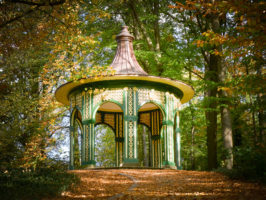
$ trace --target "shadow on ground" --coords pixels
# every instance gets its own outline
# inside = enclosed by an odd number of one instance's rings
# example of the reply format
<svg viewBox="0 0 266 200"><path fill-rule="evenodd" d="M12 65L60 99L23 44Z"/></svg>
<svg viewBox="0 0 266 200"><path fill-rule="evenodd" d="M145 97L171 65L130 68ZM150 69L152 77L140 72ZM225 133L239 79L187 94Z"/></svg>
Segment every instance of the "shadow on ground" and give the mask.
<svg viewBox="0 0 266 200"><path fill-rule="evenodd" d="M160 170L138 169L110 169L108 170L77 170L69 172L74 173L81 177L81 183L73 186L71 191L67 191L62 193L61 197L53 198L58 200L65 199L134 199L185 199L189 200L200 199L232 199L250 200L251 199L262 200L266 199L266 187L257 183L249 183L230 179L223 175L215 172L203 172L179 170Z"/></svg>

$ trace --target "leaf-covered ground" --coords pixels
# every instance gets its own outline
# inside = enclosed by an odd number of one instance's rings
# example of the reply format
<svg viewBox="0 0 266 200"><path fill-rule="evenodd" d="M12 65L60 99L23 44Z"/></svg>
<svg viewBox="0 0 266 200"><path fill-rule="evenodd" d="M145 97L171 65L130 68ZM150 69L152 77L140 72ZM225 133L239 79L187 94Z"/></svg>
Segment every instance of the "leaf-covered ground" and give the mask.
<svg viewBox="0 0 266 200"><path fill-rule="evenodd" d="M225 176L215 172L205 172L176 170L158 170L136 169L112 169L108 170L82 170L70 171L81 177L81 184L73 186L72 190L62 193L62 197L55 198L56 200L83 199L155 199L184 199L188 200L203 199L228 199L232 200L236 199L245 200L262 200L266 199L266 187L257 183L249 183L235 180L231 180Z"/></svg>

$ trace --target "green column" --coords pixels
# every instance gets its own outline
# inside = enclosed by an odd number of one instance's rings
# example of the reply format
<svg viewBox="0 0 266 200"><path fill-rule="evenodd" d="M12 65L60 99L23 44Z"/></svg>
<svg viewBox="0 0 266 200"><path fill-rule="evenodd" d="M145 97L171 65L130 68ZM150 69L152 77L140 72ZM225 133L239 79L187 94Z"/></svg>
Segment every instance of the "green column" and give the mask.
<svg viewBox="0 0 266 200"><path fill-rule="evenodd" d="M86 139L85 132L85 127L82 123L81 126L82 124L81 132L82 130L81 135L81 165L84 165L85 161L85 137ZM82 117L86 116L85 115L85 110L86 106L85 102L86 102L85 92L82 92Z"/></svg>
<svg viewBox="0 0 266 200"><path fill-rule="evenodd" d="M181 139L180 135L180 131L177 131L176 134L177 151L177 156L176 154L177 158L177 162L176 165L178 169L182 169L181 162L181 145L180 141Z"/></svg>
<svg viewBox="0 0 266 200"><path fill-rule="evenodd" d="M87 167L91 168L95 167L96 162L95 161L95 121L93 118L93 91L94 90L90 89L84 94L83 114L83 116L84 114L82 123L84 127L83 129L84 133L84 160L83 165L87 165Z"/></svg>
<svg viewBox="0 0 266 200"><path fill-rule="evenodd" d="M175 149L176 155L176 163L177 169L182 169L181 162L181 138L179 124L179 114L177 111L176 120L176 125L175 130L176 138L175 136L176 140L176 151Z"/></svg>
<svg viewBox="0 0 266 200"><path fill-rule="evenodd" d="M124 138L125 136L124 142L125 140L124 149L124 161L123 165L124 167L133 166L131 167L139 166L138 158L137 145L137 118L138 120L137 113L137 88L125 88L124 91Z"/></svg>
<svg viewBox="0 0 266 200"><path fill-rule="evenodd" d="M176 169L175 163L174 160L174 132L173 113L173 97L167 92L165 95L165 109L166 113L165 120L163 121L163 125L164 145L164 150L165 154L163 163L163 167L166 168L172 168Z"/></svg>
<svg viewBox="0 0 266 200"><path fill-rule="evenodd" d="M86 125L83 125L82 130L81 146L81 165L84 165L86 161Z"/></svg>
<svg viewBox="0 0 266 200"><path fill-rule="evenodd" d="M74 169L74 127L72 126L70 126L70 157L69 168L70 170Z"/></svg>
<svg viewBox="0 0 266 200"><path fill-rule="evenodd" d="M84 129L85 143L85 161L83 164L90 168L96 167L95 166L96 162L95 161L95 126L95 121L91 120L90 120L83 122L87 125L84 125Z"/></svg>
<svg viewBox="0 0 266 200"><path fill-rule="evenodd" d="M173 126L173 122L169 121L163 121L163 126L164 144L164 150L165 154L164 156L163 167L166 168L177 168L175 167L174 158L174 149Z"/></svg>
<svg viewBox="0 0 266 200"><path fill-rule="evenodd" d="M122 159L123 153L123 141L121 141L125 139L121 138L117 138L115 139L116 143L116 160L115 158L116 162L116 167L121 167L123 162L123 157Z"/></svg>
<svg viewBox="0 0 266 200"><path fill-rule="evenodd" d="M75 169L79 168L81 163L80 162L80 154L79 143L79 139L78 128L79 128L77 123L75 120L74 127L74 136L73 134L74 141L73 145L74 153L74 167Z"/></svg>
<svg viewBox="0 0 266 200"><path fill-rule="evenodd" d="M124 141L123 130L123 115L121 114L115 114L115 143L116 141L115 153L116 167L118 167L122 166L123 160L123 145Z"/></svg>

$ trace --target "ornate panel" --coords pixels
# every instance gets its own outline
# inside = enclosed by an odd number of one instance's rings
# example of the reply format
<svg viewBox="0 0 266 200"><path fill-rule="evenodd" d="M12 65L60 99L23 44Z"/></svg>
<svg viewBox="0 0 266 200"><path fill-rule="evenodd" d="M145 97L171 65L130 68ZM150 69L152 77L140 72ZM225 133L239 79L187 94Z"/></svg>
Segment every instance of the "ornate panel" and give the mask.
<svg viewBox="0 0 266 200"><path fill-rule="evenodd" d="M82 109L82 94L80 93L79 92L76 96L76 105L79 106L80 109Z"/></svg>
<svg viewBox="0 0 266 200"><path fill-rule="evenodd" d="M165 96L164 92L159 91L157 90L144 88L140 88L139 90L138 88L138 104L141 105L142 105L149 101L154 101L159 103L163 105L165 104Z"/></svg>
<svg viewBox="0 0 266 200"><path fill-rule="evenodd" d="M88 131L88 127L89 126L85 125L85 135L86 133L85 138L86 138L85 141L85 160L88 161L88 157L89 157L88 153L89 149L89 140L88 133L89 129Z"/></svg>
<svg viewBox="0 0 266 200"><path fill-rule="evenodd" d="M130 88L128 90L128 113L131 117L133 114L133 90L134 89Z"/></svg>
<svg viewBox="0 0 266 200"><path fill-rule="evenodd" d="M90 90L86 92L85 99L85 106L86 104L85 109L85 114L86 112L85 117L87 119L91 118L92 107L91 103L92 99L92 91L90 88Z"/></svg>
<svg viewBox="0 0 266 200"><path fill-rule="evenodd" d="M70 109L72 110L75 106L75 97L76 96L72 95L69 97L70 105Z"/></svg>
<svg viewBox="0 0 266 200"><path fill-rule="evenodd" d="M180 110L181 104L180 99L175 97L173 94L173 96L174 110L178 109L179 110Z"/></svg>
<svg viewBox="0 0 266 200"><path fill-rule="evenodd" d="M118 88L114 89L95 89L93 93L94 94L93 101L93 107L95 107L95 105L101 101L115 100L121 104L123 103L123 89L119 89Z"/></svg>
<svg viewBox="0 0 266 200"><path fill-rule="evenodd" d="M129 158L133 158L134 154L133 150L135 149L133 149L134 143L134 123L133 121L129 121L128 123L128 127L129 135L128 133L129 139L128 138L129 143L128 145L129 147ZM128 91L128 114L129 116L133 116L134 114L134 108L135 110L133 103L134 105L134 101L133 88L129 88Z"/></svg>
<svg viewBox="0 0 266 200"><path fill-rule="evenodd" d="M82 109L82 95L83 94L79 93L75 95L71 95L69 99L70 99L70 103L72 109L73 108L76 106L79 106L80 109Z"/></svg>
<svg viewBox="0 0 266 200"><path fill-rule="evenodd" d="M128 130L129 128L129 145L128 143L129 149L129 158L133 158L133 138L134 134L133 136L134 132L134 127L133 123L134 123L133 121L129 121Z"/></svg>

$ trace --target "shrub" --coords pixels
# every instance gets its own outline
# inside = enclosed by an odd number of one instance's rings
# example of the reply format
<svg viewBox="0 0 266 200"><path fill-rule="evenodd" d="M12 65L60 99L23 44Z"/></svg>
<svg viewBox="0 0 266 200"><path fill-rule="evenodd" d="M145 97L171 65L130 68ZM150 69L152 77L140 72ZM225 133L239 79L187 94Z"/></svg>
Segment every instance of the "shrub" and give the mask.
<svg viewBox="0 0 266 200"><path fill-rule="evenodd" d="M64 170L58 169L52 167L50 168L41 168L34 171L30 170L16 169L10 170L0 174L0 199L15 199L13 200L20 199L40 199L44 197L49 197L58 195L62 192L68 189L72 184L77 182L78 178L73 174L68 173Z"/></svg>
<svg viewBox="0 0 266 200"><path fill-rule="evenodd" d="M260 182L266 183L266 173L265 168L266 164L265 149L257 147L250 147L244 146L246 147L238 147L234 149L234 167L232 170L220 169L218 171L223 173L234 179L254 180L262 181Z"/></svg>

